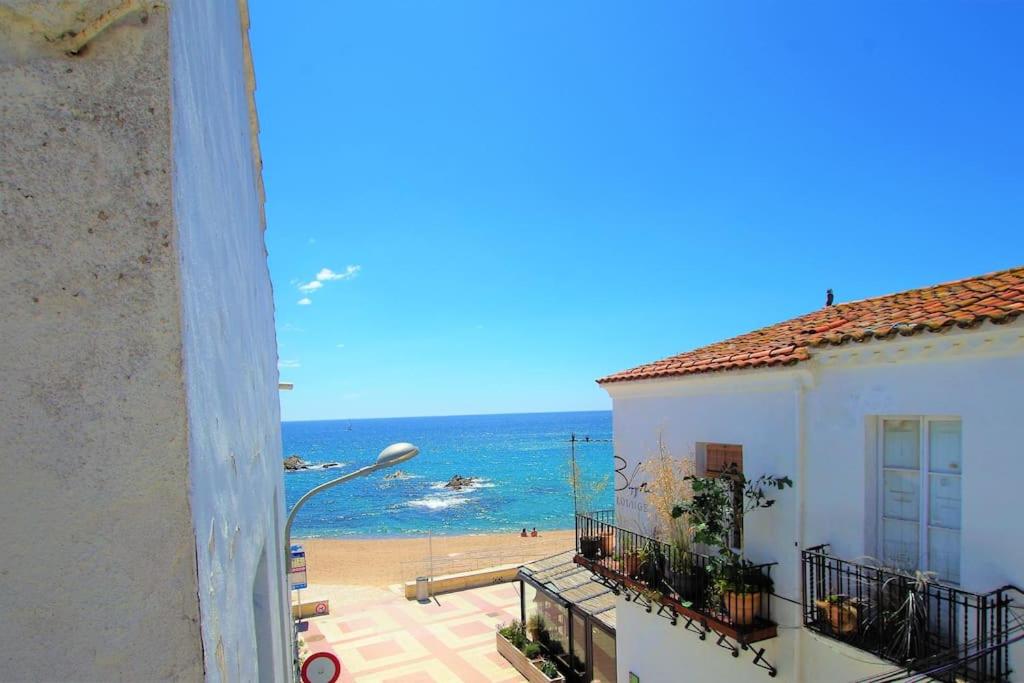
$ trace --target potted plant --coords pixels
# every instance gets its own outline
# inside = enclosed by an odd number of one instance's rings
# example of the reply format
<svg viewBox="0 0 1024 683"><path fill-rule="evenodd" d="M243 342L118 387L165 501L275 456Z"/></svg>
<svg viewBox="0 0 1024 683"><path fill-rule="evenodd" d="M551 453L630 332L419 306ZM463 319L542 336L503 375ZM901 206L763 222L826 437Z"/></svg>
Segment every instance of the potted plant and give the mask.
<svg viewBox="0 0 1024 683"><path fill-rule="evenodd" d="M638 551L640 563L636 576L653 589L661 586L663 568L665 564L665 554L660 544L653 540L649 540L640 546Z"/></svg>
<svg viewBox="0 0 1024 683"><path fill-rule="evenodd" d="M601 540L599 536L581 536L580 541L580 550L582 555L589 560L596 560L601 549Z"/></svg>
<svg viewBox="0 0 1024 683"><path fill-rule="evenodd" d="M762 597L772 591L771 579L760 571L740 553L732 548L733 531L741 526L744 515L758 509L771 508L776 500L767 496L770 490L782 491L793 484L788 477L764 475L754 480L748 480L733 466L717 477L687 477L691 484L692 499L680 501L672 510L673 518L687 516L693 531L693 541L717 548L717 555L710 559L706 568L712 593L721 599L730 618L735 624L748 625L760 614Z"/></svg>
<svg viewBox="0 0 1024 683"><path fill-rule="evenodd" d="M833 631L837 634L846 635L857 632L859 625L859 604L850 596L839 594L828 595L824 600L815 600L815 605L827 618Z"/></svg>
<svg viewBox="0 0 1024 683"><path fill-rule="evenodd" d="M613 530L609 528L602 528L598 533L599 544L602 557L612 557L615 549L614 536Z"/></svg>
<svg viewBox="0 0 1024 683"><path fill-rule="evenodd" d="M674 457L659 433L656 455L642 465L647 479L647 501L652 511L655 524L653 536L666 545L658 547L662 552L658 553L650 564L647 581L652 587L666 585L672 588L670 592L689 608L704 584L704 569L695 560L692 552L693 530L688 514L673 515L673 510L683 502L693 499L692 478L696 471L696 460L692 453L687 457Z"/></svg>
<svg viewBox="0 0 1024 683"><path fill-rule="evenodd" d="M546 629L545 621L542 615L538 612L531 615L527 621L526 628L532 641L537 642L541 641Z"/></svg>
<svg viewBox="0 0 1024 683"><path fill-rule="evenodd" d="M711 584L715 594L721 597L725 609L733 623L740 625L749 625L761 614L762 602L771 591L773 586L772 580L749 562L744 560L736 553L730 551L715 558L709 564L709 572L712 576Z"/></svg>
<svg viewBox="0 0 1024 683"><path fill-rule="evenodd" d="M635 578L639 573L642 559L640 551L632 537L628 536L624 536L620 545L619 551L614 557L621 573L631 578Z"/></svg>

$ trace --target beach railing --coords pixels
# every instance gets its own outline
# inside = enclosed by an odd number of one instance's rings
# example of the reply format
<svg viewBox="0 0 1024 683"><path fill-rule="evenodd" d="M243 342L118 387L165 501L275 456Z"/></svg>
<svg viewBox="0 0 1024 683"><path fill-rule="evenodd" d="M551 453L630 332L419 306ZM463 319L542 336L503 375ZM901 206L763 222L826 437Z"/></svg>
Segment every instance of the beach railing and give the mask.
<svg viewBox="0 0 1024 683"><path fill-rule="evenodd" d="M421 576L432 578L444 575L476 571L506 565L521 565L541 558L551 553L542 551L529 551L511 547L505 548L438 554L413 560L406 560L401 563L401 572L404 580L413 580Z"/></svg>

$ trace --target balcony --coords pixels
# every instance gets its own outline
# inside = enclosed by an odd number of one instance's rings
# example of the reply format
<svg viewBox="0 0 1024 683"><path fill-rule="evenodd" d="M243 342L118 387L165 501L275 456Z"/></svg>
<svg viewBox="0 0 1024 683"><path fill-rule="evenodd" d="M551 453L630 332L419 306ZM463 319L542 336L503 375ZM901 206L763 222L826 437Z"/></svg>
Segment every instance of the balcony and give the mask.
<svg viewBox="0 0 1024 683"><path fill-rule="evenodd" d="M803 621L807 628L935 680L948 681L1005 681L1009 679L1010 593L1017 589L1006 587L984 594L976 594L899 571L846 561L829 555L829 546L821 545L802 551Z"/></svg>
<svg viewBox="0 0 1024 683"><path fill-rule="evenodd" d="M748 587L743 594L717 591L709 572L711 558L700 553L680 551L669 544L614 526L614 510L576 515L576 563L601 576L614 590L625 592L626 598L668 617L674 624L682 617L687 628L697 632L703 640L709 630L719 634L719 645L731 637L746 651L749 644L775 637L778 629L771 618L771 564L751 565L742 569L743 576L734 576ZM772 668L757 660L758 665Z"/></svg>

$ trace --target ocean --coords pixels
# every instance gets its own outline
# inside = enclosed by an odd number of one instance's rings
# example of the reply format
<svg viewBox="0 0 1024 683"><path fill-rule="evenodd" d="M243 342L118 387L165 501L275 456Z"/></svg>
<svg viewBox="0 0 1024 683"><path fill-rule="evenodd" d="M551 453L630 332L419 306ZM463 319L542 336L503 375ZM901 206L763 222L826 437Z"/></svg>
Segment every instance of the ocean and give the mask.
<svg viewBox="0 0 1024 683"><path fill-rule="evenodd" d="M440 535L503 532L536 527L541 530L574 528L572 487L569 482L570 434L586 440L576 446L577 461L589 488L611 474L613 461L611 411L283 422L283 456L296 455L314 466L337 461L338 467L284 473L288 510L310 488L375 461L379 451L391 443L405 441L418 445L421 454L407 462L346 483L318 495L306 503L293 525L293 537L386 537L432 533ZM472 486L456 492L443 486L455 474L478 479ZM608 485L595 502L598 507L612 508L614 487ZM409 477L385 481L385 476L397 468Z"/></svg>

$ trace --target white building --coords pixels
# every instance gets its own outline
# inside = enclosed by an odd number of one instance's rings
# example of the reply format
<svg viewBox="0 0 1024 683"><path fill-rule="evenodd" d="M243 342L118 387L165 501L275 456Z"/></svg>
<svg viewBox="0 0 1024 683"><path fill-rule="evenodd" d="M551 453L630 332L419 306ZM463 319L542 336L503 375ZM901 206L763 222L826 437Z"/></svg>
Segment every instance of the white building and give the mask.
<svg viewBox="0 0 1024 683"><path fill-rule="evenodd" d="M289 681L291 662L282 534L284 504L273 305L263 235L261 171L245 2L196 0L0 0L0 378L0 546L0 681Z"/></svg>
<svg viewBox="0 0 1024 683"><path fill-rule="evenodd" d="M599 379L613 399L616 467L616 526L640 532L651 528L641 465L656 453L659 437L675 457L694 457L700 475L709 472L709 460L734 459L749 480L763 474L790 476L794 487L775 494L776 506L746 515L742 532L743 553L755 563L769 563L775 591L752 626L737 625L720 602L698 598L671 623L672 609L644 597L609 555L608 581L623 590L617 605L618 681L631 682L766 680L770 672L786 681L852 681L900 670L894 631L899 625L896 597L919 596L926 609L913 638L923 669L942 679L1023 680L1024 646L999 647L1019 635L1024 595L1003 586L1024 586L1024 530L1016 509L1024 483L1024 293L1024 267L951 283L830 307L729 340ZM911 592L897 575L870 568L878 563L934 571L938 578ZM842 594L854 617L831 626L826 598Z"/></svg>

